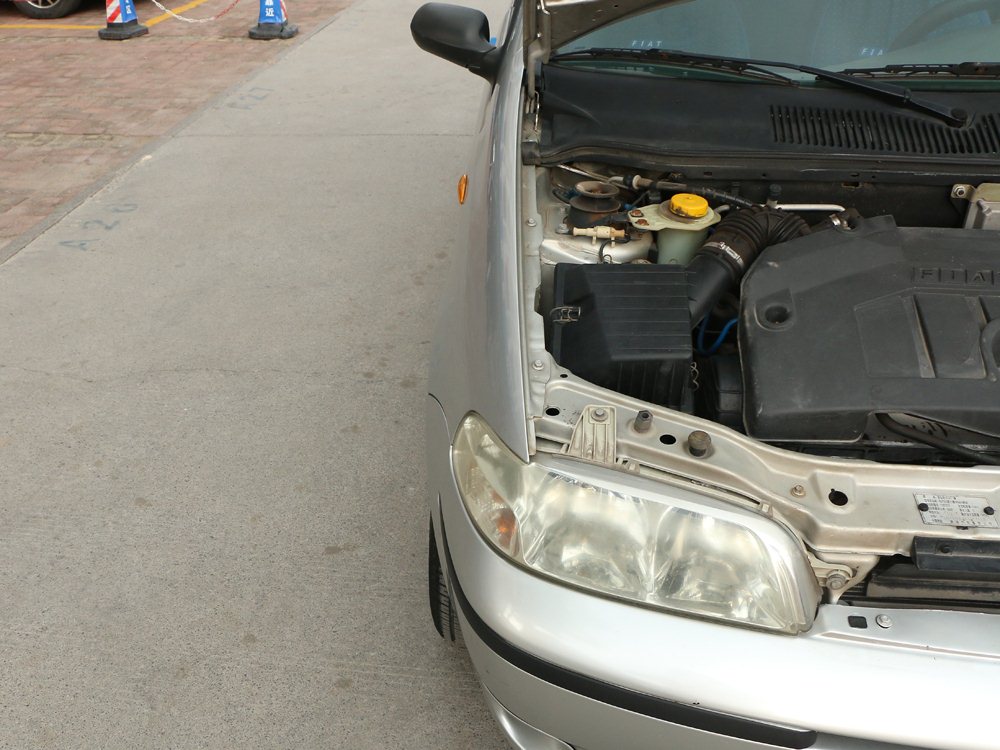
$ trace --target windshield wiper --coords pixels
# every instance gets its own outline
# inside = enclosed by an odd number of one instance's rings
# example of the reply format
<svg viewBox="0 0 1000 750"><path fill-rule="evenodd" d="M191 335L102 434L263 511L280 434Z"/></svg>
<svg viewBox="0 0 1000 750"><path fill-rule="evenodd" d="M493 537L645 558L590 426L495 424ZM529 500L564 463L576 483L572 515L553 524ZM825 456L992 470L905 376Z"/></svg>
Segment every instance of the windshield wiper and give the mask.
<svg viewBox="0 0 1000 750"><path fill-rule="evenodd" d="M632 60L640 62L661 62L680 67L723 72L763 80L767 80L788 85L799 85L795 80L770 70L758 67L753 61L747 61L731 58L708 56L656 49L604 48L590 48L553 55L549 60L553 62L584 60Z"/></svg>
<svg viewBox="0 0 1000 750"><path fill-rule="evenodd" d="M896 105L932 115L955 127L964 126L968 120L968 115L965 111L915 95L906 87L859 77L843 72L836 72L794 63L719 56L671 50L654 49L640 50L608 48L594 48L553 55L550 61L582 60L587 59L636 60L648 62L659 62L696 68L716 69L745 75L749 73L755 76L770 73L777 79L795 84L794 80L767 70L767 68L778 68L796 71L811 75L820 80L881 98Z"/></svg>
<svg viewBox="0 0 1000 750"><path fill-rule="evenodd" d="M950 64L892 64L879 67L846 69L841 72L849 75L878 77L879 76L905 77L914 76L946 76L954 78L1000 78L1000 63L963 62Z"/></svg>

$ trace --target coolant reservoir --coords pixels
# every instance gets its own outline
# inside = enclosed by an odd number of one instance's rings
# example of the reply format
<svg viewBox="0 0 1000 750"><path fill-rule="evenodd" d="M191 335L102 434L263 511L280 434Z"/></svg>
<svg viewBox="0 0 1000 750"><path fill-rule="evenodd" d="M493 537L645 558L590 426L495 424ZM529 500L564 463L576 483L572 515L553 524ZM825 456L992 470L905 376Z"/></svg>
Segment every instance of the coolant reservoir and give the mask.
<svg viewBox="0 0 1000 750"><path fill-rule="evenodd" d="M703 197L685 193L675 194L668 202L632 210L629 214L630 223L638 229L657 232L658 263L671 263L686 265L707 238L709 228L721 220L721 216L714 211Z"/></svg>

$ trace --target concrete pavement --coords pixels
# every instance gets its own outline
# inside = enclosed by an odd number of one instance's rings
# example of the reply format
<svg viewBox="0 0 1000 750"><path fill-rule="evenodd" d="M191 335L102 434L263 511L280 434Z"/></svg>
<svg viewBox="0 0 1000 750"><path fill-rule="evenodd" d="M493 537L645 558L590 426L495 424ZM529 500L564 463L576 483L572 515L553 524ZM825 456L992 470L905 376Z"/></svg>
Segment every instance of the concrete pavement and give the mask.
<svg viewBox="0 0 1000 750"><path fill-rule="evenodd" d="M66 19L32 20L21 14L12 2L0 2L0 258L5 258L4 245L33 230L57 208L78 198L96 179L131 162L134 153L174 130L195 112L331 20L348 0L291 0L294 22L302 29L301 37L273 45L247 39L247 29L258 21L258 1L244 0L234 7L231 0L195 0L168 4L187 7L186 18L207 19L232 8L225 16L207 23L185 23L159 11L151 0L136 1L137 13L151 33L123 44L99 40L96 30L105 27L105 3L92 0Z"/></svg>
<svg viewBox="0 0 1000 750"><path fill-rule="evenodd" d="M414 0L359 0L326 28L212 107L0 266L0 461L0 745L12 747L163 747L502 748L466 658L437 638L426 611L422 417L430 322L449 257L458 252L454 195L482 87L472 75L417 51L407 31ZM483 0L496 26L504 3Z"/></svg>

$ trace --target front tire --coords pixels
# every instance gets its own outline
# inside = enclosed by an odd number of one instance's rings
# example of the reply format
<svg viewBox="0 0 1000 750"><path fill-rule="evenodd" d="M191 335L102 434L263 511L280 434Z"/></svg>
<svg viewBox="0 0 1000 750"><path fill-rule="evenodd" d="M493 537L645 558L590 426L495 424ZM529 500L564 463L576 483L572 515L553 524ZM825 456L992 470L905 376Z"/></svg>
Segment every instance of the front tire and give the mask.
<svg viewBox="0 0 1000 750"><path fill-rule="evenodd" d="M38 19L50 19L61 18L75 11L80 5L83 0L15 0L15 7L26 16Z"/></svg>
<svg viewBox="0 0 1000 750"><path fill-rule="evenodd" d="M432 520L429 524L428 555L428 586L429 602L432 619L436 629L442 637L453 642L457 640L458 627L457 618L440 560Z"/></svg>

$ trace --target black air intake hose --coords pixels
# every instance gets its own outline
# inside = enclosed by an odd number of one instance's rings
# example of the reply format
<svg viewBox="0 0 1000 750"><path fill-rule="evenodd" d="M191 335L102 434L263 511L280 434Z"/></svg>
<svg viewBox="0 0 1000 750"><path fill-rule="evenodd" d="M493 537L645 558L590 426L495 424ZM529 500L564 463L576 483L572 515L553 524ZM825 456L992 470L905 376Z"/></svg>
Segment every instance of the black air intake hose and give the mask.
<svg viewBox="0 0 1000 750"><path fill-rule="evenodd" d="M731 213L719 223L710 239L700 248L688 266L688 296L692 327L696 327L728 290L738 283L757 257L766 247L808 234L810 230L805 221L797 215L769 207L757 206Z"/></svg>

